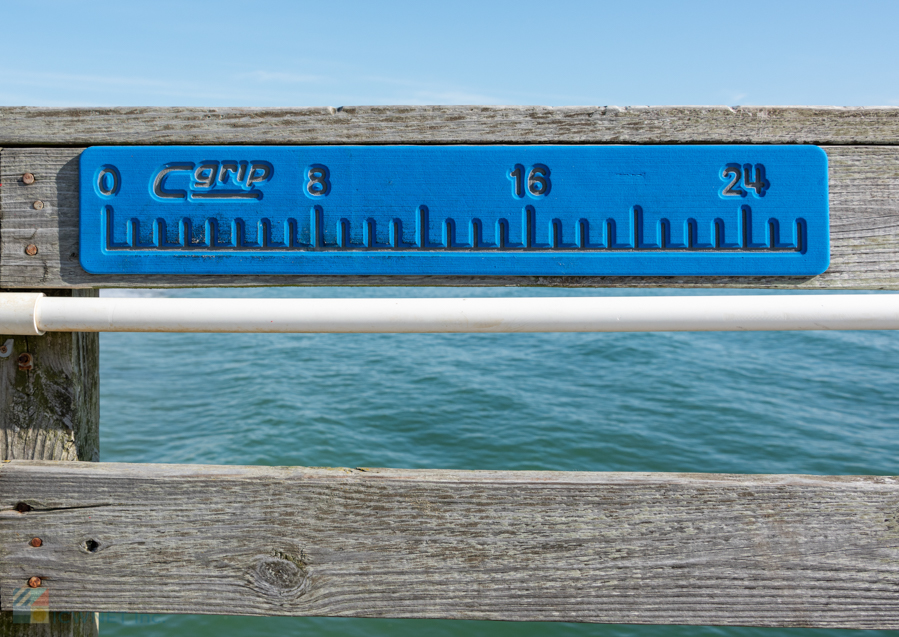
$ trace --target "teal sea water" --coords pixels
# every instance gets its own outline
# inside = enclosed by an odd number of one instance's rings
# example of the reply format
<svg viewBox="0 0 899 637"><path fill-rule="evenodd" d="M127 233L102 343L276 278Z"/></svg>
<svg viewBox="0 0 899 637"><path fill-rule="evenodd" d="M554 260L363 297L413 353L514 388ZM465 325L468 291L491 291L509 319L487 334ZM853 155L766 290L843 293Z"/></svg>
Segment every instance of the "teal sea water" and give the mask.
<svg viewBox="0 0 899 637"><path fill-rule="evenodd" d="M896 474L899 455L899 332L773 332L757 333L321 335L102 334L101 339L101 459L105 461L281 465L417 467L421 468L844 474ZM592 636L849 637L854 631L366 619L102 615L101 634L154 636L287 635ZM376 297L633 295L642 294L722 294L718 292L526 289L282 288L235 290L106 291L104 295L244 297Z"/></svg>

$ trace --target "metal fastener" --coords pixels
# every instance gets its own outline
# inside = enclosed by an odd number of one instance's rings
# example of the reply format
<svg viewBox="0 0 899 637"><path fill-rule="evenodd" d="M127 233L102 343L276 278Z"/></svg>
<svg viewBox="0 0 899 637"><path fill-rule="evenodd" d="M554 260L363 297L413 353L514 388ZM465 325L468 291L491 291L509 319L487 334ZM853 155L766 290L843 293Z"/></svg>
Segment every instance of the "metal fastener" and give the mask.
<svg viewBox="0 0 899 637"><path fill-rule="evenodd" d="M37 547L35 548L42 546L42 542L41 538L36 537L31 539L30 544L33 547Z"/></svg>
<svg viewBox="0 0 899 637"><path fill-rule="evenodd" d="M29 172L25 172L22 177L22 181L27 185L30 185L34 183L35 179L34 175Z"/></svg>
<svg viewBox="0 0 899 637"><path fill-rule="evenodd" d="M33 208L37 210L40 210L44 208L44 203L40 200L36 200L33 204Z"/></svg>
<svg viewBox="0 0 899 637"><path fill-rule="evenodd" d="M34 256L38 253L38 249L36 245L34 244L28 244L25 249L25 253L30 256Z"/></svg>
<svg viewBox="0 0 899 637"><path fill-rule="evenodd" d="M18 369L21 371L29 371L33 369L33 358L32 354L28 353L21 353L17 359L18 363Z"/></svg>
<svg viewBox="0 0 899 637"><path fill-rule="evenodd" d="M28 581L28 586L32 588L36 588L41 586L42 582L41 578L34 576L36 577L31 577Z"/></svg>
<svg viewBox="0 0 899 637"><path fill-rule="evenodd" d="M12 338L8 338L0 347L0 358L8 358L11 354L13 350L14 341Z"/></svg>

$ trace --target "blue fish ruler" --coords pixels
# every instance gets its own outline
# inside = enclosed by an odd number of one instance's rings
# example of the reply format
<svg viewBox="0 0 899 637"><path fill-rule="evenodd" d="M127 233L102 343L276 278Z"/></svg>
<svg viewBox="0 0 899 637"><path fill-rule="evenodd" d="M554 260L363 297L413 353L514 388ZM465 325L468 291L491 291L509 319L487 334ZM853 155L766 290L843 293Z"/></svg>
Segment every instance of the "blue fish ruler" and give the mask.
<svg viewBox="0 0 899 637"><path fill-rule="evenodd" d="M727 145L723 146L251 146L91 147L80 157L80 261L90 273L166 274L541 275L817 275L829 266L828 170L826 153L816 146Z"/></svg>

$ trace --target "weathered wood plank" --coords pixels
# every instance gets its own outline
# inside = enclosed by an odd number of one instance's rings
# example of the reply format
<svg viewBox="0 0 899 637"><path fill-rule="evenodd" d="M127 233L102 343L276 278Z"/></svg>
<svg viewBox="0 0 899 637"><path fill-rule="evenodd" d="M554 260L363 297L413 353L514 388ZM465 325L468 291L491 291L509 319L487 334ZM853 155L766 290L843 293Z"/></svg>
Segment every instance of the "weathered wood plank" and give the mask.
<svg viewBox="0 0 899 637"><path fill-rule="evenodd" d="M899 479L886 477L852 477L326 469L216 466L14 462L0 465L0 594L5 605L14 589L33 576L42 577L55 609L127 612L353 616L865 628L899 628ZM28 545L33 536L44 540L40 549Z"/></svg>
<svg viewBox="0 0 899 637"><path fill-rule="evenodd" d="M828 144L899 144L899 107L754 107L692 106L638 107L592 106L580 107L498 106L357 106L336 108L60 108L0 107L0 146L156 144L366 144L432 143L437 144L599 143L801 143Z"/></svg>
<svg viewBox="0 0 899 637"><path fill-rule="evenodd" d="M0 346L11 340L6 357L0 359L0 460L20 459L33 460L79 460L96 461L99 457L99 339L97 333L51 333L38 337L0 335ZM98 293L93 290L47 290L50 295L93 297Z"/></svg>
<svg viewBox="0 0 899 637"><path fill-rule="evenodd" d="M621 287L729 287L799 289L899 289L899 148L887 146L826 146L830 162L831 230L831 267L819 277L519 277L337 276L245 276L237 277L164 275L149 276L90 275L81 268L78 259L78 149L58 148L4 149L0 154L0 215L0 288L254 286L277 285L379 285ZM22 173L33 173L37 180L31 185L23 184ZM37 255L29 256L24 250L31 243L39 249ZM33 203L42 200L43 209L35 210Z"/></svg>
<svg viewBox="0 0 899 637"><path fill-rule="evenodd" d="M39 337L11 337L0 333L0 347L6 345L6 352L0 352L0 460L27 459L66 461L77 460L97 460L99 456L99 341L96 333L52 333ZM96 616L92 613L51 613L48 624L26 624L14 623L10 600L0 603L0 637L51 635L58 637L91 637L97 634ZM45 290L47 294L71 296L97 296L95 290Z"/></svg>

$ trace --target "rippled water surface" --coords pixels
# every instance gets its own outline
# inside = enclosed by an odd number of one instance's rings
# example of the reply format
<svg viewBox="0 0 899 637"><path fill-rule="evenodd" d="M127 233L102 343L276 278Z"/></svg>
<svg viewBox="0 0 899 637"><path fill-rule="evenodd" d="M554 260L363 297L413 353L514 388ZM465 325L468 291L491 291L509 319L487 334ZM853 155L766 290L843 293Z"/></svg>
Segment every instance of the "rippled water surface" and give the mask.
<svg viewBox="0 0 899 637"><path fill-rule="evenodd" d="M899 332L773 332L755 333L322 335L105 334L101 336L101 458L105 461L282 465L419 467L423 468L844 474L896 474L899 455ZM367 635L603 635L653 637L691 635L798 637L829 634L847 636L851 632L798 629L746 629L415 620L103 615L102 635ZM516 289L281 288L260 290L108 291L104 295L192 296L279 297L521 296L634 295L644 291Z"/></svg>

